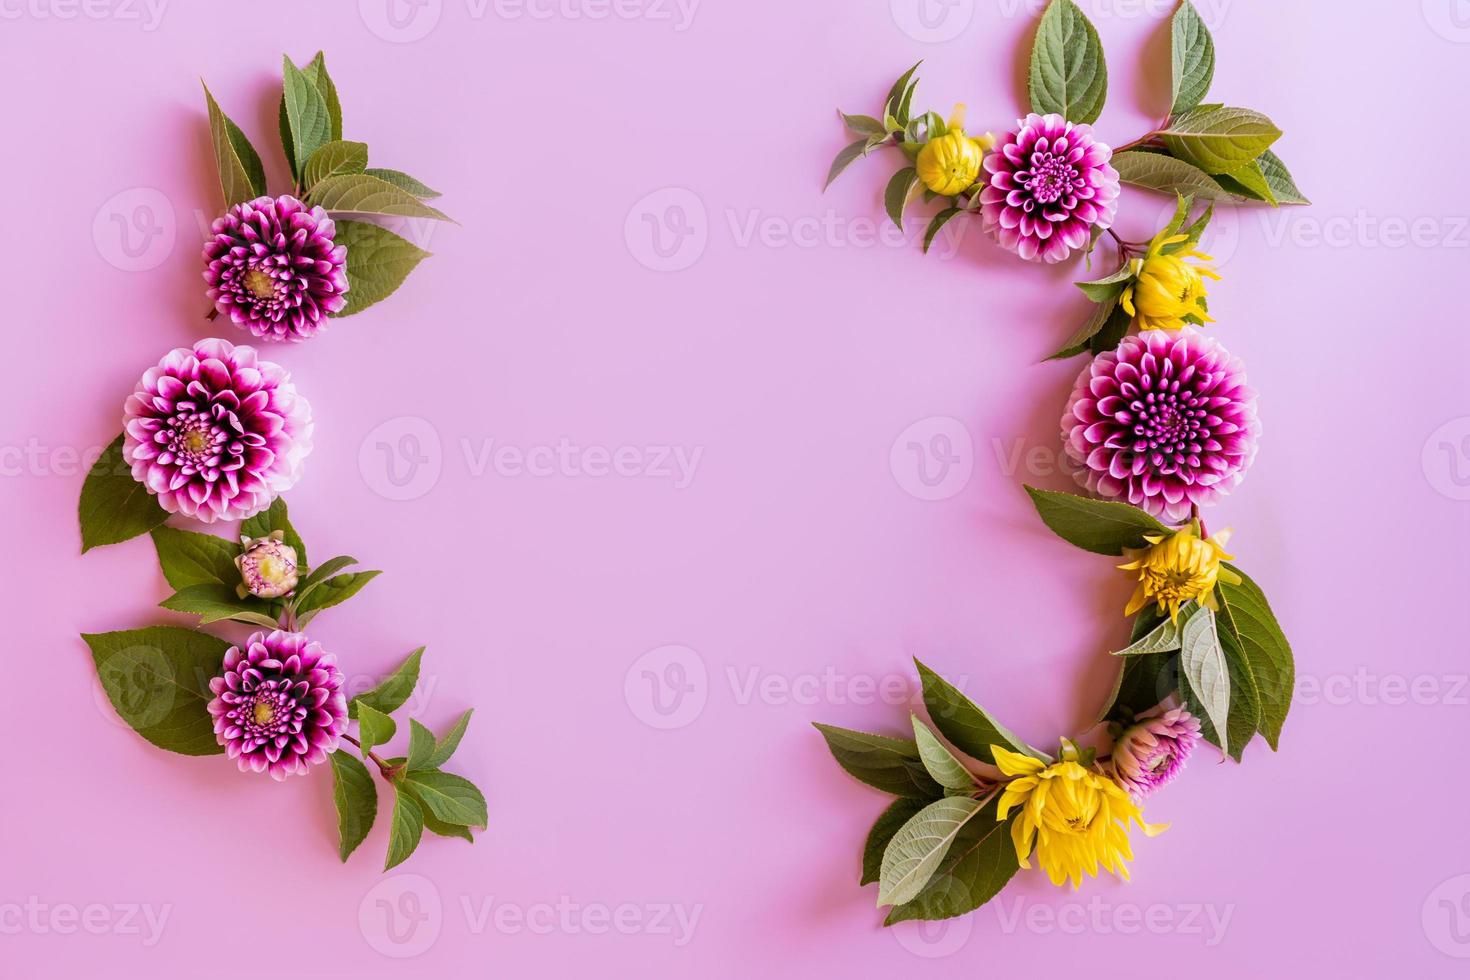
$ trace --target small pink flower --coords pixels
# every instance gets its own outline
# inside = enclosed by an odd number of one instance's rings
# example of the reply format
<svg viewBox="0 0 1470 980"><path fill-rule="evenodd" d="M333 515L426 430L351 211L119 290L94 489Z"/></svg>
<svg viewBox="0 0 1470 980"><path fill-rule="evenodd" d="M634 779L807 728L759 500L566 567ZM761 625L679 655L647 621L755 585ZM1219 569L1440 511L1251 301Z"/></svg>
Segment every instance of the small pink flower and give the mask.
<svg viewBox="0 0 1470 980"><path fill-rule="evenodd" d="M1200 740L1200 722L1183 708L1165 710L1160 706L1137 718L1134 724L1123 731L1115 742L1112 754L1112 765L1116 781L1135 798L1140 800L1170 782L1177 775Z"/></svg>

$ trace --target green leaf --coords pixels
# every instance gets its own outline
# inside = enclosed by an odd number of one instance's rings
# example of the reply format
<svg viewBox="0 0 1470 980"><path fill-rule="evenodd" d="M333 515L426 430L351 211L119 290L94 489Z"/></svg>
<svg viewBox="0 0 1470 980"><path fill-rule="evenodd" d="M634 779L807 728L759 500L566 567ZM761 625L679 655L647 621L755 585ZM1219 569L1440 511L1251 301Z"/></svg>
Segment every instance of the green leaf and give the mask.
<svg viewBox="0 0 1470 980"><path fill-rule="evenodd" d="M288 57L283 57L283 119L282 136L293 176L299 180L309 159L316 150L334 138L331 111L324 96L315 79L316 70L309 76L296 67Z"/></svg>
<svg viewBox="0 0 1470 980"><path fill-rule="evenodd" d="M319 51L308 66L304 73L314 81L327 107L330 120L330 140L341 140L343 135L342 111L337 89L326 68L323 52Z"/></svg>
<svg viewBox="0 0 1470 980"><path fill-rule="evenodd" d="M885 115L891 114L902 128L909 123L909 112L914 89L917 83L913 78L915 72L922 63L921 59L898 78L891 88L885 101Z"/></svg>
<svg viewBox="0 0 1470 980"><path fill-rule="evenodd" d="M1128 262L1107 277L1093 281L1079 282L1075 284L1094 303L1103 304L1121 297L1127 286L1136 279L1136 272L1133 263Z"/></svg>
<svg viewBox="0 0 1470 980"><path fill-rule="evenodd" d="M215 583L198 583L180 589L159 604L162 608L201 616L200 626L223 620L232 619L271 629L279 628L279 621L272 614L272 606L254 597L240 598L234 587Z"/></svg>
<svg viewBox="0 0 1470 980"><path fill-rule="evenodd" d="M448 733L441 739L437 741L431 754L425 764L424 768L440 768L450 760L462 740L474 709L469 709L462 714Z"/></svg>
<svg viewBox="0 0 1470 980"><path fill-rule="evenodd" d="M335 215L346 214L411 217L449 221L448 216L393 184L364 172L356 174L340 174L326 178L310 190L309 201Z"/></svg>
<svg viewBox="0 0 1470 980"><path fill-rule="evenodd" d="M286 503L283 497L277 497L267 509L243 521L240 527L240 536L255 539L263 538L278 530L282 532L284 543L294 549L299 567L309 567L307 552L303 541L290 522Z"/></svg>
<svg viewBox="0 0 1470 980"><path fill-rule="evenodd" d="M932 721L946 739L968 755L986 762L994 762L991 746L996 745L1049 762L1050 757L1027 744L999 723L960 691L921 662L915 659L921 682L923 699Z"/></svg>
<svg viewBox="0 0 1470 980"><path fill-rule="evenodd" d="M238 544L215 535L181 530L161 525L150 532L164 576L170 585L177 590L196 585L228 585L232 587L242 581L234 560L241 550Z"/></svg>
<svg viewBox="0 0 1470 980"><path fill-rule="evenodd" d="M992 800L972 819L963 826L930 880L915 898L890 910L885 920L885 926L908 920L933 920L951 918L974 910L995 897L1017 871L1019 864L1009 830L1009 821L998 821L995 816L998 800Z"/></svg>
<svg viewBox="0 0 1470 980"><path fill-rule="evenodd" d="M1124 709L1128 717L1146 712L1161 703L1179 689L1178 658L1176 653L1170 652L1124 657L1117 691L1109 710L1115 706Z"/></svg>
<svg viewBox="0 0 1470 980"><path fill-rule="evenodd" d="M923 242L923 251L926 255L931 247L933 241L945 224L954 217L963 212L961 208L952 207L941 210L933 217L926 231Z"/></svg>
<svg viewBox="0 0 1470 980"><path fill-rule="evenodd" d="M345 316L360 312L392 294L423 259L431 254L392 232L371 223L343 219L336 221L336 243L347 247L347 271L349 286L346 306L335 316Z"/></svg>
<svg viewBox="0 0 1470 980"><path fill-rule="evenodd" d="M1086 351L1092 338L1105 328L1115 314L1120 313L1118 296L1107 299L1095 305L1087 320L1073 333L1059 350L1046 359L1055 360L1070 358ZM1131 317L1127 317L1126 311L1121 313L1131 324Z"/></svg>
<svg viewBox="0 0 1470 980"><path fill-rule="evenodd" d="M316 612L340 604L353 596L369 582L381 573L377 570L365 570L332 577L321 583L308 598L298 604L298 612Z"/></svg>
<svg viewBox="0 0 1470 980"><path fill-rule="evenodd" d="M429 811L424 801L419 795L412 784L405 782L400 784L401 788L412 796L422 812L423 820L425 829L439 836L457 838L473 843L474 838L469 826L451 824L440 820Z"/></svg>
<svg viewBox="0 0 1470 980"><path fill-rule="evenodd" d="M865 841L863 856L863 868L860 884L865 885L879 881L883 853L897 831L928 804L925 800L901 797L894 800L876 820Z"/></svg>
<svg viewBox="0 0 1470 980"><path fill-rule="evenodd" d="M205 90L212 141L217 170L226 208L238 203L266 195L266 180L260 158L238 126L223 113L206 85Z"/></svg>
<svg viewBox="0 0 1470 980"><path fill-rule="evenodd" d="M390 713L398 709L411 695L418 680L424 647L420 647L412 653L393 673L377 686L349 702L349 717L357 717L357 708L360 703L384 713Z"/></svg>
<svg viewBox="0 0 1470 980"><path fill-rule="evenodd" d="M1264 115L1253 110L1223 106L1200 106L1174 118L1158 132L1175 157L1189 162L1210 174L1229 173L1260 156L1281 136L1281 131Z"/></svg>
<svg viewBox="0 0 1470 980"><path fill-rule="evenodd" d="M838 153L830 167L824 186L824 191L849 166L859 158L867 154L869 146L869 137L864 137L847 145Z"/></svg>
<svg viewBox="0 0 1470 980"><path fill-rule="evenodd" d="M1165 617L1151 630L1143 636L1134 640L1128 647L1112 652L1114 656L1125 657L1175 651L1181 648L1183 626L1199 607L1193 601L1181 607L1178 623Z"/></svg>
<svg viewBox="0 0 1470 980"><path fill-rule="evenodd" d="M813 724L826 740L829 749L842 768L855 778L880 790L902 797L932 799L943 795L943 790L925 770L916 745L913 741L860 732L817 723Z"/></svg>
<svg viewBox="0 0 1470 980"><path fill-rule="evenodd" d="M1237 586L1221 583L1218 587L1222 608L1219 618L1223 633L1238 645L1241 654L1248 665L1259 692L1259 730L1273 750L1277 749L1281 731L1290 708L1295 682L1294 658L1289 644L1264 594L1257 584L1237 568L1227 564L1225 568L1240 576L1243 584Z"/></svg>
<svg viewBox="0 0 1470 980"><path fill-rule="evenodd" d="M905 823L894 836L885 850L880 870L878 905L901 905L917 897L933 876L961 830L982 808L978 801L968 797L948 797L931 803Z"/></svg>
<svg viewBox="0 0 1470 980"><path fill-rule="evenodd" d="M1210 202L1205 209L1196 220L1184 228L1182 218L1177 233L1184 235L1184 240L1179 242L1162 246L1161 250L1163 254L1171 254L1193 250L1198 244L1203 234L1213 217L1214 209L1214 203ZM1187 212L1192 205L1192 201L1187 198L1181 198ZM1170 237L1175 237L1172 233Z"/></svg>
<svg viewBox="0 0 1470 980"><path fill-rule="evenodd" d="M1227 733L1231 696L1230 675L1224 651L1221 646L1214 611L1202 607L1184 625L1181 632L1180 669L1182 678L1196 698L1211 726L1218 733ZM1218 743L1222 749L1228 751L1228 739L1222 738Z"/></svg>
<svg viewBox="0 0 1470 980"><path fill-rule="evenodd" d="M1135 150L1116 153L1111 161L1123 182L1168 194L1194 195L1203 199L1229 201L1237 198L1195 165L1162 153Z"/></svg>
<svg viewBox="0 0 1470 980"><path fill-rule="evenodd" d="M1271 189L1272 195L1279 204L1309 205L1311 202L1300 191L1282 160L1271 150L1266 150L1256 161Z"/></svg>
<svg viewBox="0 0 1470 980"><path fill-rule="evenodd" d="M1052 0L1042 16L1032 50L1028 87L1032 111L1043 114L1056 113L1075 123L1092 123L1099 117L1107 97L1107 72L1103 49L1095 28L1073 0Z"/></svg>
<svg viewBox="0 0 1470 980"><path fill-rule="evenodd" d="M364 173L368 159L368 147L365 143L337 140L326 143L319 147L306 162L302 176L302 184L308 191L324 179L341 174Z"/></svg>
<svg viewBox="0 0 1470 980"><path fill-rule="evenodd" d="M1236 639L1225 630L1221 619L1217 614L1216 625L1220 644L1225 656L1230 686L1230 703L1227 719L1227 738L1223 742L1205 711L1200 698L1191 687L1187 678L1180 675L1179 684L1180 698L1186 708L1200 719L1202 737L1219 747L1238 762L1258 729L1261 715L1261 697L1249 665Z"/></svg>
<svg viewBox="0 0 1470 980"><path fill-rule="evenodd" d="M933 779L946 789L968 793L976 789L976 780L966 767L938 738L924 722L915 715L911 715L916 746L925 769Z"/></svg>
<svg viewBox="0 0 1470 980"><path fill-rule="evenodd" d="M381 168L367 168L364 173L376 177L396 186L421 200L428 200L440 197L441 193L429 187L413 177L403 172L391 169Z"/></svg>
<svg viewBox="0 0 1470 980"><path fill-rule="evenodd" d="M1113 309L1103 327L1093 335L1087 343L1087 348L1093 356L1117 348L1132 326L1133 319L1122 306L1118 305Z"/></svg>
<svg viewBox="0 0 1470 980"><path fill-rule="evenodd" d="M850 130L865 136L883 136L888 133L882 121L868 115L840 113L845 126Z"/></svg>
<svg viewBox="0 0 1470 980"><path fill-rule="evenodd" d="M434 768L428 763L435 750L435 738L432 732L425 726L415 720L410 719L410 744L406 761L409 771Z"/></svg>
<svg viewBox="0 0 1470 980"><path fill-rule="evenodd" d="M361 756L368 760L370 751L376 746L386 744L396 735L397 723L387 714L379 711L370 704L363 703L361 699L353 699L356 709L355 716L359 722L360 728L359 738Z"/></svg>
<svg viewBox="0 0 1470 980"><path fill-rule="evenodd" d="M1172 56L1172 107L1169 115L1174 116L1198 106L1209 90L1215 69L1215 53L1213 39L1207 27L1190 1L1184 0L1171 20Z"/></svg>
<svg viewBox="0 0 1470 980"><path fill-rule="evenodd" d="M1098 554L1121 556L1125 548L1138 548L1145 546L1144 534L1168 533L1169 529L1142 510L1123 503L1096 500L1068 493L1042 490L1025 486L1042 519L1054 533L1076 546Z"/></svg>
<svg viewBox="0 0 1470 980"><path fill-rule="evenodd" d="M215 755L225 752L216 739L207 705L213 697L208 682L220 672L229 644L205 633L172 627L151 628L82 635L91 652L101 684L120 717L141 736L159 748L190 756Z"/></svg>
<svg viewBox="0 0 1470 980"><path fill-rule="evenodd" d="M1239 192L1252 199L1269 203L1274 207L1277 203L1272 190L1257 160L1252 160L1241 167L1226 174L1221 174L1216 177L1227 189Z"/></svg>
<svg viewBox="0 0 1470 980"><path fill-rule="evenodd" d="M390 831L389 843L384 872L400 864L410 856L420 843L424 826L424 812L408 791L400 784L395 784L395 803Z"/></svg>
<svg viewBox="0 0 1470 980"><path fill-rule="evenodd" d="M168 515L142 484L134 479L122 455L123 438L120 434L100 456L85 478L80 496L78 512L84 553L94 547L122 542L146 533L165 522Z"/></svg>
<svg viewBox="0 0 1470 980"><path fill-rule="evenodd" d="M894 174L887 185L884 195L885 208L889 218L902 230L903 211L919 179L915 167L906 167Z"/></svg>
<svg viewBox="0 0 1470 980"><path fill-rule="evenodd" d="M333 797L338 817L339 833L339 856L344 863L350 855L366 838L375 820L377 805L377 796L372 777L366 768L354 755L344 750L336 750L330 757L333 774Z"/></svg>
<svg viewBox="0 0 1470 980"><path fill-rule="evenodd" d="M413 787L416 794L424 803L426 810L445 823L462 826L485 827L488 822L486 801L478 788L470 781L460 776L436 770L410 771L404 781Z"/></svg>

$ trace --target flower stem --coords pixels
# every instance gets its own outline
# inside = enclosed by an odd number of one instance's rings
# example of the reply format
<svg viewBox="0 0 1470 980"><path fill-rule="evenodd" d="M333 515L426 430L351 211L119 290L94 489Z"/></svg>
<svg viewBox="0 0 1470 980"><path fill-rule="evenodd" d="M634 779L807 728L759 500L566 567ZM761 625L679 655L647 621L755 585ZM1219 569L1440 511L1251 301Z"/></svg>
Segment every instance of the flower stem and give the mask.
<svg viewBox="0 0 1470 980"><path fill-rule="evenodd" d="M369 749L367 753L368 758L378 766L384 779L390 779L390 772L395 768ZM357 738L343 733L342 739L347 742L361 749L361 743Z"/></svg>
<svg viewBox="0 0 1470 980"><path fill-rule="evenodd" d="M206 313L206 320L213 321L219 314L218 309L213 307Z"/></svg>

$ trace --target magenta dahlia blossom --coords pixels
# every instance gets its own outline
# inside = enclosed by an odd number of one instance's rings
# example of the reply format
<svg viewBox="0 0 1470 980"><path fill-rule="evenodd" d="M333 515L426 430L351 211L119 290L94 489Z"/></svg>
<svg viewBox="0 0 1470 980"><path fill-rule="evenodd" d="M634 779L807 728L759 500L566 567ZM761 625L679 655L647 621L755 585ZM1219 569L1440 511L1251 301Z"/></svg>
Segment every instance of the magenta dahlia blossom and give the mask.
<svg viewBox="0 0 1470 980"><path fill-rule="evenodd" d="M1061 115L1028 114L983 161L989 176L980 196L984 229L1006 248L1029 260L1043 259L1049 263L1058 263L1089 242L1092 229L1104 230L1112 226L1119 194L1119 174L1110 164L1112 149L1094 138L1090 125L1069 123Z"/></svg>
<svg viewBox="0 0 1470 980"><path fill-rule="evenodd" d="M307 772L310 766L322 763L336 749L348 722L345 676L336 664L336 657L302 634L274 630L253 633L243 647L231 647L225 654L223 674L210 680L210 689L215 696L208 706L218 741L242 771L267 772L276 780Z"/></svg>
<svg viewBox="0 0 1470 980"><path fill-rule="evenodd" d="M145 373L125 403L123 455L133 474L168 512L181 513L207 523L246 518L262 510L297 482L310 447L313 424L309 403L299 395L285 368L257 358L254 348L208 338L189 348L176 348Z"/></svg>
<svg viewBox="0 0 1470 980"><path fill-rule="evenodd" d="M1182 708L1164 709L1160 706L1137 718L1134 724L1121 733L1113 747L1112 761L1115 780L1135 798L1140 800L1170 782L1181 770L1200 739L1200 721Z"/></svg>
<svg viewBox="0 0 1470 980"><path fill-rule="evenodd" d="M204 247L204 278L216 310L261 339L302 341L325 328L324 317L344 309L349 285L346 270L346 246L334 245L335 225L320 206L310 208L289 195L276 198L262 197L235 205L213 223L212 234Z"/></svg>
<svg viewBox="0 0 1470 980"><path fill-rule="evenodd" d="M1152 330L1124 338L1118 348L1095 357L1080 374L1061 420L1066 460L1078 482L1099 496L1125 501L1163 519L1177 523L1189 518L1192 505L1210 505L1239 484L1256 453L1260 427L1256 414L1256 393L1247 386L1243 366L1211 337L1188 328L1176 331Z"/></svg>

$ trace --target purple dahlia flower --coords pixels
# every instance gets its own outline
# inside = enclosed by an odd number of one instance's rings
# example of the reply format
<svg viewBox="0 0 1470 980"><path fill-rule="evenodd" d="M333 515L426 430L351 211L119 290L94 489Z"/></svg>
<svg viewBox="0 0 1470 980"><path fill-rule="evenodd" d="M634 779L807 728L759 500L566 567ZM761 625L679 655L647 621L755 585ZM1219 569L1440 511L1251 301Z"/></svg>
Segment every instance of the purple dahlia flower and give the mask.
<svg viewBox="0 0 1470 980"><path fill-rule="evenodd" d="M348 718L344 673L336 666L336 657L302 634L273 630L253 633L243 647L231 647L225 654L222 675L209 681L215 697L208 705L217 739L242 771L268 771L276 781L293 774L305 774L310 766L322 763L338 746Z"/></svg>
<svg viewBox="0 0 1470 980"><path fill-rule="evenodd" d="M204 247L204 278L216 310L261 339L301 341L324 329L323 318L344 308L349 285L346 270L346 246L334 245L335 224L321 207L310 208L289 195L277 198L263 197L237 204L212 224L212 235Z"/></svg>
<svg viewBox="0 0 1470 980"><path fill-rule="evenodd" d="M1243 366L1212 338L1189 328L1178 330L1150 330L1125 338L1116 350L1098 355L1080 374L1061 420L1065 457L1078 483L1100 496L1125 501L1163 519L1177 523L1189 518L1192 505L1208 506L1238 485L1255 455L1261 426L1256 415L1256 393L1247 386Z"/></svg>
<svg viewBox="0 0 1470 980"><path fill-rule="evenodd" d="M1165 710L1160 706L1137 718L1134 724L1122 732L1113 747L1112 760L1116 781L1136 799L1143 799L1172 780L1182 768L1200 739L1200 721L1182 708Z"/></svg>
<svg viewBox="0 0 1470 980"><path fill-rule="evenodd" d="M1112 225L1119 193L1119 174L1110 164L1112 148L1094 139L1090 125L1074 124L1056 114L1040 115L1031 113L985 158L984 167L990 176L980 196L984 229L1002 245L1028 260L1043 259L1049 263L1059 262L1088 243L1093 227L1103 231Z"/></svg>
<svg viewBox="0 0 1470 980"><path fill-rule="evenodd" d="M285 368L257 359L255 349L209 338L189 348L176 348L146 372L124 404L124 455L134 478L143 484L165 510L205 521L244 519L268 507L274 498L296 484L310 449L313 424L310 405L299 395Z"/></svg>

